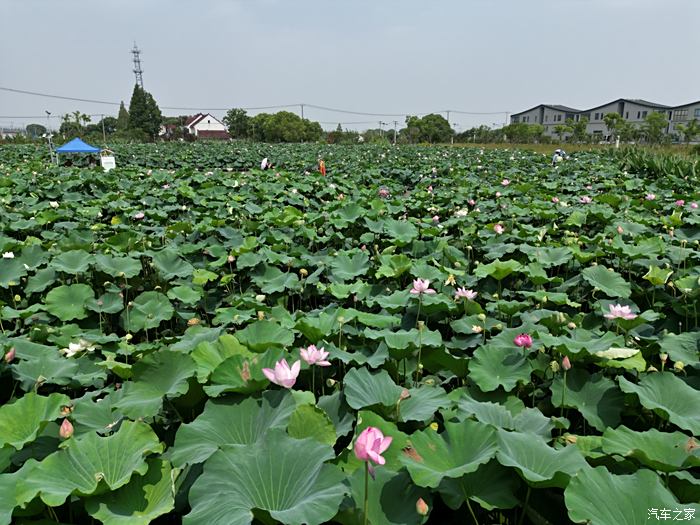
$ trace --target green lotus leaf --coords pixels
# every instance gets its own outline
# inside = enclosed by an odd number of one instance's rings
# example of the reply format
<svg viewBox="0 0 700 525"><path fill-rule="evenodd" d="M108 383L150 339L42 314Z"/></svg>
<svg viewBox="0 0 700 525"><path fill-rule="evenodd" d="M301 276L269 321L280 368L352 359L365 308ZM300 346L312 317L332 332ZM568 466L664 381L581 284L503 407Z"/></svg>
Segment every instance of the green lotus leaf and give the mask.
<svg viewBox="0 0 700 525"><path fill-rule="evenodd" d="M228 334L224 334L216 341L212 343L207 341L200 342L190 355L195 362L197 366L196 372L199 383L205 383L208 379L210 375L225 359L234 355L241 355L245 357L251 358L255 355L240 344L236 338Z"/></svg>
<svg viewBox="0 0 700 525"><path fill-rule="evenodd" d="M566 375L566 392L564 392L563 374L556 378L551 386L552 398L552 404L556 407L564 406L577 409L590 425L602 432L608 427L616 427L620 422L622 412L624 408L624 395L618 388L613 380L606 377L600 372L592 375L580 368L575 368L568 371Z"/></svg>
<svg viewBox="0 0 700 525"><path fill-rule="evenodd" d="M84 273L87 271L94 260L93 256L83 250L73 250L64 252L57 256L51 261L50 266L59 271L74 275Z"/></svg>
<svg viewBox="0 0 700 525"><path fill-rule="evenodd" d="M330 336L339 330L339 323L338 321L339 311L332 312L334 313L320 312L317 317L313 317L306 315L296 322L295 329L302 333L310 342L315 344L321 340Z"/></svg>
<svg viewBox="0 0 700 525"><path fill-rule="evenodd" d="M93 289L89 286L85 284L74 284L60 286L49 291L45 300L47 311L58 318L62 321L67 321L75 319L84 319L88 314L86 310L86 305L89 299L94 299L94 294Z"/></svg>
<svg viewBox="0 0 700 525"><path fill-rule="evenodd" d="M495 459L481 466L475 471L458 478L443 478L437 489L446 504L453 510L457 510L469 499L475 501L485 509L490 510L495 508L504 509L513 508L519 504L520 500L517 496L518 490L522 482L520 478L512 469L502 466Z"/></svg>
<svg viewBox="0 0 700 525"><path fill-rule="evenodd" d="M381 265L375 274L377 278L386 277L393 278L398 277L410 270L413 263L409 257L403 254L396 255L379 255L379 261Z"/></svg>
<svg viewBox="0 0 700 525"><path fill-rule="evenodd" d="M292 413L287 431L290 436L297 439L302 439L307 437L328 445L334 445L336 440L336 431L331 420L323 410L312 405L306 405L304 404L297 407L295 411Z"/></svg>
<svg viewBox="0 0 700 525"><path fill-rule="evenodd" d="M372 373L365 367L360 367L348 371L344 379L344 392L348 405L357 410L367 407L378 405L389 407L395 407L400 398L403 389L393 381L386 370L382 370Z"/></svg>
<svg viewBox="0 0 700 525"><path fill-rule="evenodd" d="M266 266L264 272L253 277L253 281L260 288L263 293L268 294L290 290L300 290L300 282L298 276L293 272L282 272L279 268L272 266Z"/></svg>
<svg viewBox="0 0 700 525"><path fill-rule="evenodd" d="M207 401L204 410L193 422L181 425L178 429L171 457L174 465L179 467L189 464L199 463L208 459L212 454L226 445L250 445L261 441L270 429L284 429L296 407L294 399L288 391L265 391L260 399L250 397L240 400L223 399Z"/></svg>
<svg viewBox="0 0 700 525"><path fill-rule="evenodd" d="M243 329L235 332L235 335L239 342L254 352L263 352L271 347L278 348L290 347L294 341L294 336L292 331L287 329L272 321L263 320L254 322Z"/></svg>
<svg viewBox="0 0 700 525"><path fill-rule="evenodd" d="M417 228L410 222L392 219L384 220L384 231L390 238L394 239L394 243L398 246L405 246L417 238L419 233Z"/></svg>
<svg viewBox="0 0 700 525"><path fill-rule="evenodd" d="M123 299L119 293L105 293L97 299L92 298L88 299L86 306L89 310L100 313L109 314L118 313L124 309Z"/></svg>
<svg viewBox="0 0 700 525"><path fill-rule="evenodd" d="M544 345L553 347L566 355L573 355L583 352L593 355L597 352L603 352L614 346L624 346L624 338L612 332L605 332L602 337L582 328L578 328L570 337L566 336L554 336L542 332L538 332L538 337L541 343Z"/></svg>
<svg viewBox="0 0 700 525"><path fill-rule="evenodd" d="M163 446L151 428L144 423L124 421L116 433L107 437L100 437L96 434L88 434L73 440L68 448L55 452L40 462L29 460L22 469L23 475L18 487L18 500L26 503L38 495L47 505L56 506L63 504L67 497L72 494L90 495L94 493L102 482L111 490L115 490L127 484L134 473L145 474L148 468L144 457L149 454L162 452Z"/></svg>
<svg viewBox="0 0 700 525"><path fill-rule="evenodd" d="M565 502L570 519L576 523L586 523L592 525L639 525L658 521L659 509L669 509L671 520L674 516L673 509L687 508L698 512L699 505L680 505L671 492L664 487L659 476L650 470L642 469L631 475L612 475L603 465L595 468L583 468L572 478L564 493ZM640 504L639 495L644 494L644 504ZM680 515L685 518L685 514L681 511ZM652 510L656 511L656 518Z"/></svg>
<svg viewBox="0 0 700 525"><path fill-rule="evenodd" d="M49 421L53 421L61 417L61 407L70 404L70 398L66 395L55 393L43 397L33 392L29 392L13 403L0 406L0 448L10 445L18 450L22 449L26 443L33 441L43 430Z"/></svg>
<svg viewBox="0 0 700 525"><path fill-rule="evenodd" d="M602 448L608 454L616 454L626 457L631 457L655 470L668 472L700 466L700 448L692 448L693 438L680 432L663 432L653 429L642 432L632 430L622 425L615 429L609 428L603 433Z"/></svg>
<svg viewBox="0 0 700 525"><path fill-rule="evenodd" d="M127 310L122 313L121 318L124 326L128 331L135 332L146 329L150 329L158 327L161 322L171 319L174 313L172 305L165 295L156 291L148 291L140 294L132 301L131 307L127 306Z"/></svg>
<svg viewBox="0 0 700 525"><path fill-rule="evenodd" d="M642 278L648 281L655 286L661 286L665 285L669 278L673 274L673 270L657 267L659 266L649 265L649 270Z"/></svg>
<svg viewBox="0 0 700 525"><path fill-rule="evenodd" d="M637 395L641 404L646 408L655 411L682 429L688 430L695 435L700 435L700 391L692 387L670 372L645 374L637 385L618 375L618 383L623 392Z"/></svg>
<svg viewBox="0 0 700 525"><path fill-rule="evenodd" d="M181 258L178 252L171 248L166 248L158 252L150 252L154 265L165 280L170 280L176 277L186 278L192 275L193 269L192 265Z"/></svg>
<svg viewBox="0 0 700 525"><path fill-rule="evenodd" d="M102 254L97 254L95 258L96 265L99 270L115 278L125 278L130 279L140 274L142 267L140 260L129 257L118 257Z"/></svg>
<svg viewBox="0 0 700 525"><path fill-rule="evenodd" d="M532 485L538 487L566 487L570 477L583 468L588 466L580 451L574 446L570 446L557 450L549 446L541 439L534 439L532 434L499 430L497 458L500 464L514 468Z"/></svg>
<svg viewBox="0 0 700 525"><path fill-rule="evenodd" d="M368 522L374 524L399 525L419 525L425 522L425 518L416 511L416 503L420 497L430 506L430 493L427 489L415 486L406 471L395 472L381 467L376 467L374 478L370 480L368 506ZM350 493L352 500L352 508L340 513L336 520L344 525L363 525L364 485L365 469L359 468L349 477Z"/></svg>
<svg viewBox="0 0 700 525"><path fill-rule="evenodd" d="M700 337L700 333L696 332L686 332L679 334L669 333L663 336L660 342L660 351L668 354L671 360L676 361L680 361L687 366L691 366L696 368L700 368L700 352L698 352L698 340Z"/></svg>
<svg viewBox="0 0 700 525"><path fill-rule="evenodd" d="M444 432L440 434L430 428L410 434L410 448L406 449L400 460L407 468L414 482L421 487L437 487L443 478L458 478L467 473L476 471L480 465L487 463L496 455L497 447L496 430L489 426L472 420L466 420L458 423L446 422Z"/></svg>
<svg viewBox="0 0 700 525"><path fill-rule="evenodd" d="M7 288L19 285L23 276L27 276L27 271L19 258L7 259L9 258L0 258L0 287Z"/></svg>
<svg viewBox="0 0 700 525"><path fill-rule="evenodd" d="M177 300L186 305L194 305L200 300L202 296L201 292L190 287L186 286L177 286L167 291L167 297L172 300Z"/></svg>
<svg viewBox="0 0 700 525"><path fill-rule="evenodd" d="M336 432L337 437L341 437L346 435L352 431L355 420L354 416L345 401L345 395L339 390L330 395L322 396L318 399L317 406L325 412L332 422Z"/></svg>
<svg viewBox="0 0 700 525"><path fill-rule="evenodd" d="M515 345L511 348L502 346L486 345L478 348L474 353L474 357L469 363L470 376L483 392L489 392L495 390L501 385L506 391L512 390L520 382L527 383L530 379L532 368L523 351Z"/></svg>
<svg viewBox="0 0 700 525"><path fill-rule="evenodd" d="M493 277L495 280L500 281L514 272L522 270L522 265L518 262L512 259L504 261L498 260L488 264L481 264L477 266L474 272L474 275L479 278L483 278L489 276Z"/></svg>
<svg viewBox="0 0 700 525"><path fill-rule="evenodd" d="M595 288L600 290L607 295L614 298L629 298L631 291L630 284L618 273L601 265L589 267L583 270L582 275L585 280Z"/></svg>
<svg viewBox="0 0 700 525"><path fill-rule="evenodd" d="M159 412L163 402L163 398L175 398L186 393L189 387L188 379L195 375L195 362L190 356L176 352L163 350L150 354L132 366L132 380L124 383L121 390L112 395L115 402L115 407L128 417L135 419L153 416Z"/></svg>
<svg viewBox="0 0 700 525"><path fill-rule="evenodd" d="M54 283L56 279L56 271L52 268L46 268L37 271L36 274L28 278L26 287L25 288L25 293L29 295L33 293L42 292Z"/></svg>
<svg viewBox="0 0 700 525"><path fill-rule="evenodd" d="M248 394L262 390L270 383L262 371L263 368L274 368L276 363L287 356L281 348L271 348L262 354L235 354L221 362L212 373L210 377L210 384L204 387L205 392L213 398L226 392L247 393Z"/></svg>
<svg viewBox="0 0 700 525"><path fill-rule="evenodd" d="M351 257L345 254L338 255L332 259L330 265L332 274L335 279L342 281L352 280L368 272L369 266L369 256L364 252L359 251L354 253Z"/></svg>
<svg viewBox="0 0 700 525"><path fill-rule="evenodd" d="M218 451L206 462L203 474L195 481L188 496L192 511L184 517L183 525L251 525L253 518L253 510L258 509L268 512L273 519L289 525L318 525L328 522L337 513L342 500L348 489L343 483L345 477L337 466L324 463L336 456L332 448L311 439L295 440L278 431L269 433L262 441L251 445L228 446Z"/></svg>
<svg viewBox="0 0 700 525"><path fill-rule="evenodd" d="M409 397L400 401L399 408L400 422L417 421L423 422L432 418L438 410L446 408L452 404L444 389L440 387L424 386L417 388L413 388L408 390Z"/></svg>
<svg viewBox="0 0 700 525"><path fill-rule="evenodd" d="M160 459L147 459L148 469L144 475L135 474L129 483L113 492L85 499L85 508L92 517L99 520L106 525L147 525L158 517L171 511L174 507L175 500L172 488L174 473L169 463Z"/></svg>

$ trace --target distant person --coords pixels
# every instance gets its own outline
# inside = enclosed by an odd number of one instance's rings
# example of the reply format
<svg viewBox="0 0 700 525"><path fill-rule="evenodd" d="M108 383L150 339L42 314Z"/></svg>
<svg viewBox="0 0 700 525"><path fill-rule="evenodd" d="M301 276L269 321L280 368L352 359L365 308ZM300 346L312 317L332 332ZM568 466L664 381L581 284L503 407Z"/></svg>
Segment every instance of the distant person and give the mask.
<svg viewBox="0 0 700 525"><path fill-rule="evenodd" d="M556 166L559 163L565 158L567 157L567 155L565 151L561 149L556 149L553 155L552 160L552 166Z"/></svg>
<svg viewBox="0 0 700 525"><path fill-rule="evenodd" d="M264 171L270 169L272 169L273 165L272 167L271 161L270 163L267 157L261 161L260 169Z"/></svg>
<svg viewBox="0 0 700 525"><path fill-rule="evenodd" d="M326 176L326 167L325 162L323 159L319 159L318 166L319 172L320 172L322 176Z"/></svg>

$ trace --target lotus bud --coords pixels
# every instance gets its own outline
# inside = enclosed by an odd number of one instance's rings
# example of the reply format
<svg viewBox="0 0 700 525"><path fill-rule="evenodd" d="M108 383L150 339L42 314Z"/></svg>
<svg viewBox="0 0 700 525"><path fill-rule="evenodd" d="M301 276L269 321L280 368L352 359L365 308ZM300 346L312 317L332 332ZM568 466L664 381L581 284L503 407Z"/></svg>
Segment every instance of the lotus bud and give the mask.
<svg viewBox="0 0 700 525"><path fill-rule="evenodd" d="M13 296L13 298L15 302L17 302L21 301L21 296L17 294Z"/></svg>
<svg viewBox="0 0 700 525"><path fill-rule="evenodd" d="M646 372L649 373L654 372L658 372L658 369L652 365L651 365L647 368Z"/></svg>
<svg viewBox="0 0 700 525"><path fill-rule="evenodd" d="M60 427L59 436L63 439L69 439L73 435L74 431L74 427L68 419L64 419Z"/></svg>
<svg viewBox="0 0 700 525"><path fill-rule="evenodd" d="M668 358L668 354L666 353L662 353L659 355L662 365L665 365Z"/></svg>
<svg viewBox="0 0 700 525"><path fill-rule="evenodd" d="M336 383L335 379L329 378L326 380L326 385L330 388L334 387L334 386Z"/></svg>
<svg viewBox="0 0 700 525"><path fill-rule="evenodd" d="M430 424L430 428L434 431L437 432L439 428L439 426L437 422L433 422Z"/></svg>
<svg viewBox="0 0 700 525"><path fill-rule="evenodd" d="M263 320L265 319L265 312L261 310L257 311L257 319L262 321Z"/></svg>
<svg viewBox="0 0 700 525"><path fill-rule="evenodd" d="M417 326L419 331L421 331L425 328L425 324L424 321L420 320L422 321L418 321Z"/></svg>
<svg viewBox="0 0 700 525"><path fill-rule="evenodd" d="M569 322L567 325L568 328L572 330L576 328L577 327L575 323L573 322Z"/></svg>
<svg viewBox="0 0 700 525"><path fill-rule="evenodd" d="M681 361L676 361L674 364L674 370L679 371L679 372L684 370L684 363Z"/></svg>
<svg viewBox="0 0 700 525"><path fill-rule="evenodd" d="M562 365L561 363L562 368L566 371L570 370L572 366L568 356L565 356L562 360Z"/></svg>
<svg viewBox="0 0 700 525"><path fill-rule="evenodd" d="M427 516L429 512L429 508L426 502L421 498L419 498L416 503L416 510L419 515L423 516Z"/></svg>
<svg viewBox="0 0 700 525"><path fill-rule="evenodd" d="M400 394L399 398L399 402L406 399L410 397L410 393L408 390L404 388Z"/></svg>
<svg viewBox="0 0 700 525"><path fill-rule="evenodd" d="M303 278L307 276L308 276L308 270L304 268L301 268L299 271L300 276Z"/></svg>
<svg viewBox="0 0 700 525"><path fill-rule="evenodd" d="M129 341L133 339L133 335L131 333L127 333L125 336L126 341Z"/></svg>
<svg viewBox="0 0 700 525"><path fill-rule="evenodd" d="M480 314L478 314L477 318L482 322L486 320L486 315L482 313Z"/></svg>
<svg viewBox="0 0 700 525"><path fill-rule="evenodd" d="M503 327L502 323L499 323L495 325L496 330L502 331Z"/></svg>
<svg viewBox="0 0 700 525"><path fill-rule="evenodd" d="M16 351L14 347L11 347L9 351L5 353L4 357L4 361L9 364L10 363L15 359Z"/></svg>
<svg viewBox="0 0 700 525"><path fill-rule="evenodd" d="M233 255L229 255L227 258L227 262L229 263L233 263L235 261L235 257Z"/></svg>
<svg viewBox="0 0 700 525"><path fill-rule="evenodd" d="M264 302L266 298L266 295L260 294L259 294L255 296L256 301L260 302Z"/></svg>

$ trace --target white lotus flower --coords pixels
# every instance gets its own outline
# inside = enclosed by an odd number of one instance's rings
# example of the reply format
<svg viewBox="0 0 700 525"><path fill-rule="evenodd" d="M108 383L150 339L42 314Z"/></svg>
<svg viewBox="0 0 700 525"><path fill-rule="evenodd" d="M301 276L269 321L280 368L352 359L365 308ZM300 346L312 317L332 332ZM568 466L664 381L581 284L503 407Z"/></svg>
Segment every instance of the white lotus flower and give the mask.
<svg viewBox="0 0 700 525"><path fill-rule="evenodd" d="M9 251L11 252L4 252L2 256L3 258L8 259L12 259L15 257L13 252Z"/></svg>
<svg viewBox="0 0 700 525"><path fill-rule="evenodd" d="M56 201L50 201L49 203L50 207L55 209L59 207L59 203Z"/></svg>

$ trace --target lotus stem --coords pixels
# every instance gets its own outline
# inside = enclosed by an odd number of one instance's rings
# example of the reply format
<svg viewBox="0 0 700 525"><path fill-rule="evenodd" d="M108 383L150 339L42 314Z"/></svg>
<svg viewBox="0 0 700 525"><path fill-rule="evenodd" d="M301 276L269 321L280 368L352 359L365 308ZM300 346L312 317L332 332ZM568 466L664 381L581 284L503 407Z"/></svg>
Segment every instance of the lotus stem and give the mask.
<svg viewBox="0 0 700 525"><path fill-rule="evenodd" d="M473 520L476 525L479 525L479 523L471 506L469 499L467 497L466 502L467 506Z"/></svg>
<svg viewBox="0 0 700 525"><path fill-rule="evenodd" d="M363 521L364 525L368 525L368 500L369 478L369 463L365 460L365 487L364 496Z"/></svg>
<svg viewBox="0 0 700 525"><path fill-rule="evenodd" d="M522 525L528 508L530 495L531 493L531 487L532 486L528 485L527 493L526 494L525 503L521 514L518 523L518 525Z"/></svg>

